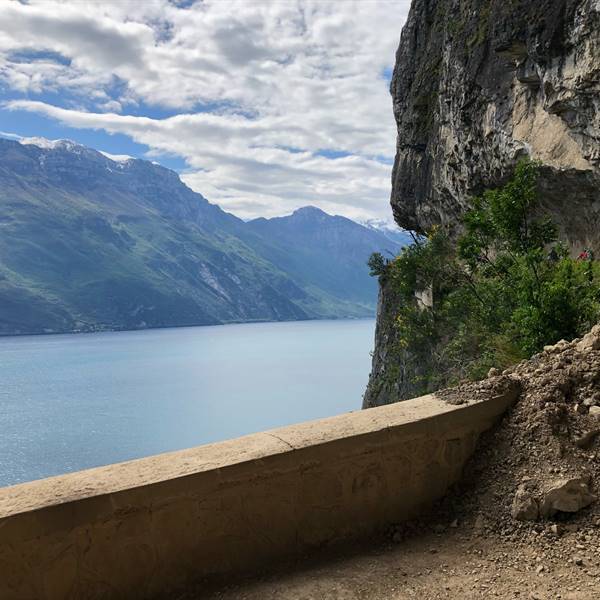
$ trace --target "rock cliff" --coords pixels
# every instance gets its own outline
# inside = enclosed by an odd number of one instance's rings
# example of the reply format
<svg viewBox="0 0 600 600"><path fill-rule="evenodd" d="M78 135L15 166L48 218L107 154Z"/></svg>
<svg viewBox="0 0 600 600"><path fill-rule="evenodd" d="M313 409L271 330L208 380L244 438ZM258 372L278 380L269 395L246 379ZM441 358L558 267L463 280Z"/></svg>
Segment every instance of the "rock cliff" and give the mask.
<svg viewBox="0 0 600 600"><path fill-rule="evenodd" d="M519 158L528 155L544 164L543 192L544 206L555 214L565 237L575 244L599 244L600 233L596 224L600 214L600 4L599 0L513 0L414 0L399 46L391 87L398 136L391 202L396 220L405 228L425 231L435 224L453 225L470 196L505 181Z"/></svg>
<svg viewBox="0 0 600 600"><path fill-rule="evenodd" d="M395 219L402 227L423 233L437 224L456 232L459 217L473 195L506 182L519 159L528 156L541 162L541 207L556 220L562 236L574 252L589 245L600 253L600 0L414 0L398 48L391 89L398 132L396 160L393 169L391 203ZM412 391L406 371L416 369L388 358L394 342L394 298L384 285L381 295L372 373L363 406L376 405L410 397Z"/></svg>

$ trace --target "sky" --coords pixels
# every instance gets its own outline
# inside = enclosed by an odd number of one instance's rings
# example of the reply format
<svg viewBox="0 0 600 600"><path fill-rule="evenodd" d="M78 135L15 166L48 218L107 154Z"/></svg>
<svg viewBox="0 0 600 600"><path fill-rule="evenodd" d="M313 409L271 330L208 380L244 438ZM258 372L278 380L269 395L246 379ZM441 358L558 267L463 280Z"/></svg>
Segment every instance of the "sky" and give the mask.
<svg viewBox="0 0 600 600"><path fill-rule="evenodd" d="M152 160L178 171L187 184L213 202L243 218L288 214L300 206L315 205L326 211L360 220L375 218L390 220L389 195L396 136L389 85L401 29L409 8L410 0L277 0L271 1L245 0L0 0L0 135L70 139L108 153Z"/></svg>

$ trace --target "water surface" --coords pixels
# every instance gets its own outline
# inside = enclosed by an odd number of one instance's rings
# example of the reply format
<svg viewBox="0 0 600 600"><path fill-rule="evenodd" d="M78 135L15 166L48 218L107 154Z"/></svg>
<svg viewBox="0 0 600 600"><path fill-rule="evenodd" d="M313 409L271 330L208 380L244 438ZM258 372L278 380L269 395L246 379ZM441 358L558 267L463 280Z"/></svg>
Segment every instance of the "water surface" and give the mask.
<svg viewBox="0 0 600 600"><path fill-rule="evenodd" d="M375 321L371 320L248 324L89 334L10 337L0 338L0 486L6 485L226 439L271 428L359 409L369 370Z"/></svg>

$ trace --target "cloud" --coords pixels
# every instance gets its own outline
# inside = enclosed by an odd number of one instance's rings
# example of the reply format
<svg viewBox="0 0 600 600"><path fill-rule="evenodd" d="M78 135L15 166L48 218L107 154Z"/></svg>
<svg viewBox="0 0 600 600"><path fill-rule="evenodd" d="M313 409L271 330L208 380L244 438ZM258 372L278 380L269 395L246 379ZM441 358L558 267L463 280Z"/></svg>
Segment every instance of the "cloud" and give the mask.
<svg viewBox="0 0 600 600"><path fill-rule="evenodd" d="M27 4L9 1L0 14L0 78L10 90L23 96L5 106L9 110L23 110L43 114L69 127L121 133L150 147L153 157L163 153L182 156L190 167L183 180L206 196L242 216L285 213L305 203L354 217L387 216L391 159L395 150L395 132L387 81L381 74L390 69L409 1L279 2L213 1L177 4L165 0L123 1L116 3L31 1ZM69 99L58 106L39 99L39 93L54 91ZM161 107L174 116L159 119L144 115L144 107Z"/></svg>
<svg viewBox="0 0 600 600"><path fill-rule="evenodd" d="M0 131L0 136L6 138L12 139L17 141L23 139L23 136L9 132Z"/></svg>

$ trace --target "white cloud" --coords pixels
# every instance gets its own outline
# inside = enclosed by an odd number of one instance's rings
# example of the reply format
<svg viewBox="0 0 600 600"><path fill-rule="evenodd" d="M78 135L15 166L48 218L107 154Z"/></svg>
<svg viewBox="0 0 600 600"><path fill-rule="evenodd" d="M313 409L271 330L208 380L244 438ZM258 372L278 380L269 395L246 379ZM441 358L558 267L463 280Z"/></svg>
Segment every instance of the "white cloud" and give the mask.
<svg viewBox="0 0 600 600"><path fill-rule="evenodd" d="M161 152L183 156L191 169L183 177L188 184L225 207L243 216L279 214L308 203L353 217L386 216L389 212L390 161L395 150L395 131L389 94L382 72L391 66L409 1L261 2L208 0L183 9L165 0L63 3L44 0L26 3L8 2L0 13L0 78L14 91L23 92L23 99L11 102L8 109L40 112L71 127L96 129L125 134L151 148L153 156ZM36 92L55 91L80 99L85 110L54 106L34 99ZM161 120L126 114L139 105L165 107L176 115Z"/></svg>

